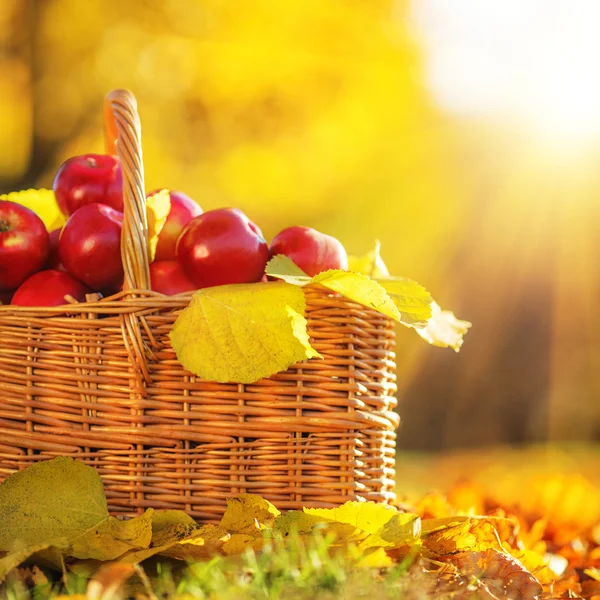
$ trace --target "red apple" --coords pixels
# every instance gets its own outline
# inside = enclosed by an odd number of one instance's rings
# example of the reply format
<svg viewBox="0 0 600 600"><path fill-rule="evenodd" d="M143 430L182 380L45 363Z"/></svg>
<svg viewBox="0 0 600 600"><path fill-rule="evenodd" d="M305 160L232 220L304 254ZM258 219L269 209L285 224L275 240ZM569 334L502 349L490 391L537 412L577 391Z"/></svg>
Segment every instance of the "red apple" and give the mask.
<svg viewBox="0 0 600 600"><path fill-rule="evenodd" d="M173 295L188 291L195 290L196 286L188 278L179 264L174 261L155 261L150 266L151 289L166 295Z"/></svg>
<svg viewBox="0 0 600 600"><path fill-rule="evenodd" d="M63 228L59 241L59 257L67 272L94 290L108 295L117 290L121 284L124 276L121 257L121 235L123 214L106 205L96 203L82 207L70 216Z"/></svg>
<svg viewBox="0 0 600 600"><path fill-rule="evenodd" d="M22 306L54 306L68 304L64 296L68 295L81 302L85 300L85 295L91 292L84 284L65 272L52 269L48 269L36 273L23 282L14 294L11 304Z"/></svg>
<svg viewBox="0 0 600 600"><path fill-rule="evenodd" d="M101 203L109 206L118 211L123 213L122 171L120 163L117 157L108 155L92 154L85 154L70 158L63 163L57 172L53 182L53 188L59 208L67 216L71 215L80 207L93 203Z"/></svg>
<svg viewBox="0 0 600 600"><path fill-rule="evenodd" d="M311 277L330 269L348 270L348 259L346 250L338 239L308 227L294 226L283 230L275 236L270 245L270 257L280 254L286 255L299 267Z"/></svg>
<svg viewBox="0 0 600 600"><path fill-rule="evenodd" d="M168 216L159 236L155 256L155 261L168 261L175 260L176 256L175 251L177 240L182 231L189 221L203 212L201 208L197 203L184 193L173 190L169 190L171 206ZM148 197L153 195L161 190L154 190L148 194Z"/></svg>
<svg viewBox="0 0 600 600"><path fill-rule="evenodd" d="M16 203L8 201L0 201L0 291L15 290L19 285L33 273L41 269L46 262L49 251L49 236L44 224L38 215L28 208Z"/></svg>
<svg viewBox="0 0 600 600"><path fill-rule="evenodd" d="M206 212L192 219L184 229L179 237L176 248L177 260L186 274L197 288L233 283L258 282L263 275L266 263L269 257L268 247L259 228L239 209L223 208Z"/></svg>
<svg viewBox="0 0 600 600"><path fill-rule="evenodd" d="M46 264L46 269L53 269L62 271L66 271L63 264L60 260L58 252L58 247L59 239L62 228L57 228L59 229L55 229L49 233L49 237L50 247L48 257Z"/></svg>

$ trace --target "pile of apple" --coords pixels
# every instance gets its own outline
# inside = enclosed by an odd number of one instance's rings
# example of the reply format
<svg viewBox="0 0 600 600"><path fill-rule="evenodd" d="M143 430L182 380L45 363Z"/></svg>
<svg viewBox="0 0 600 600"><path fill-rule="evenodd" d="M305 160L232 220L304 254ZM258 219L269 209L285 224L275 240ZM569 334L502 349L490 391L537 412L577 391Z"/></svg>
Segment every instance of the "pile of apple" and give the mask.
<svg viewBox="0 0 600 600"><path fill-rule="evenodd" d="M95 292L105 297L122 290L124 276L121 257L121 234L123 219L122 170L118 158L107 155L88 154L68 159L58 171L52 184L58 206L67 219L62 228L48 232L41 219L35 212L17 203L5 200L0 201L0 293L2 302L25 306L52 306L74 301L84 301L87 294ZM283 230L267 245L260 228L237 208L222 208L203 212L197 203L182 192L169 190L171 208L159 237L154 260L150 266L151 288L155 291L168 295L224 284L266 281L265 267L270 257L279 254L287 255L304 271L311 276L328 269L348 269L346 250L337 239L307 227L294 226Z"/></svg>

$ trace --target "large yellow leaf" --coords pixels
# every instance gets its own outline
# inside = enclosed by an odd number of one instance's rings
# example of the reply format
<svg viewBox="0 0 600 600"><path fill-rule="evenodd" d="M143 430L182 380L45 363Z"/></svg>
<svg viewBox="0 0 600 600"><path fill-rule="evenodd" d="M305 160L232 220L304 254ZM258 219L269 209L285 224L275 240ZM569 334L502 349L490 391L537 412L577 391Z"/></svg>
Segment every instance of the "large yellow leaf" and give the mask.
<svg viewBox="0 0 600 600"><path fill-rule="evenodd" d="M154 261L158 241L158 237L163 228L171 208L170 194L168 189L163 189L158 192L146 198L146 206L148 229L148 249L150 262Z"/></svg>
<svg viewBox="0 0 600 600"><path fill-rule="evenodd" d="M42 220L48 231L62 227L66 221L65 217L60 211L54 194L52 190L42 189L30 189L21 191L0 195L0 200L6 200L20 204L34 211Z"/></svg>
<svg viewBox="0 0 600 600"><path fill-rule="evenodd" d="M76 558L92 558L102 560L112 560L132 548L140 548L149 545L151 538L151 510L141 517L127 521L122 521L109 516L101 478L94 469L70 458L59 457L52 460L37 463L8 477L0 486L0 551L10 551L17 539L26 547L53 543L58 539L66 538L70 547L65 553Z"/></svg>
<svg viewBox="0 0 600 600"><path fill-rule="evenodd" d="M283 282L240 284L219 286L203 289L195 293L190 304L179 316L170 333L171 342L179 360L186 369L205 379L222 382L251 383L286 369L297 362L320 355L311 347L306 327L304 296L301 289Z"/></svg>

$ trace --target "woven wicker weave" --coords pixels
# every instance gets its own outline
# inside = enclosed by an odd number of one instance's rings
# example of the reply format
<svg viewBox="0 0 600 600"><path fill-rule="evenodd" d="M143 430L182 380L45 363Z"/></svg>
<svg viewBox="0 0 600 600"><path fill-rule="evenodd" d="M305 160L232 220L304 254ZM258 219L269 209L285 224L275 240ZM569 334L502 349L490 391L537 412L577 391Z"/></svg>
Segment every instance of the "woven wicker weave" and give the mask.
<svg viewBox="0 0 600 600"><path fill-rule="evenodd" d="M96 468L103 479L111 513L134 515L147 508L181 509L204 521L220 519L227 497L246 492L261 494L283 509L317 506L326 507L361 498L382 502L393 500L395 435L399 420L395 412L394 325L388 318L316 286L306 288L308 326L312 344L324 358L305 361L280 374L252 384L221 384L203 380L182 369L167 338L179 311L188 305L191 293L168 297L148 290L149 279L145 203L139 124L135 100L130 93L119 89L108 96L108 131L118 130L117 152L123 164L125 209L122 248L125 282L123 292L109 298L88 297L89 302L53 307L0 307L0 479L36 461L60 455L75 457Z"/></svg>

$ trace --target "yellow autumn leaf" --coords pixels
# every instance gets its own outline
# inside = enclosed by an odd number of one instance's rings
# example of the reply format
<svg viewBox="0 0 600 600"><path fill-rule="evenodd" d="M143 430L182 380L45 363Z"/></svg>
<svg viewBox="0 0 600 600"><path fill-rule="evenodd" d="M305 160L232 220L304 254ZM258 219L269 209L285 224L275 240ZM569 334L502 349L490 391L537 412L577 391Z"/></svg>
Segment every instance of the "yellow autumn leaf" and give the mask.
<svg viewBox="0 0 600 600"><path fill-rule="evenodd" d="M373 309L397 321L402 322L401 314L393 301L382 286L377 282L362 274L337 270L330 270L318 274L311 279L311 284L319 284L335 292L339 293L345 297L358 303Z"/></svg>
<svg viewBox="0 0 600 600"><path fill-rule="evenodd" d="M407 278L395 277L380 277L375 280L387 293L394 303L401 316L400 321L403 325L419 329L427 326L432 315L432 309L433 301L429 292L421 285Z"/></svg>
<svg viewBox="0 0 600 600"><path fill-rule="evenodd" d="M66 539L56 540L50 543L45 543L28 546L17 545L18 547L14 549L0 559L0 583L2 583L10 572L32 556L42 551L47 550L52 547L56 547L60 550L64 550L69 547Z"/></svg>
<svg viewBox="0 0 600 600"><path fill-rule="evenodd" d="M152 517L153 509L147 509L144 514L132 519L122 520L110 516L91 529L70 540L70 547L67 554L75 558L86 559L90 558L104 561L115 559L131 549L141 549L149 547L152 537Z"/></svg>
<svg viewBox="0 0 600 600"><path fill-rule="evenodd" d="M158 554L167 557L185 561L202 560L222 552L223 545L233 536L219 525L213 524L204 524L188 538L183 539L172 545L167 548L162 549Z"/></svg>
<svg viewBox="0 0 600 600"><path fill-rule="evenodd" d="M374 248L361 256L355 256L349 255L348 260L349 270L355 272L375 278L382 277L386 277L390 275L389 271L382 258L381 259L380 250L381 246L380 242L376 239Z"/></svg>
<svg viewBox="0 0 600 600"><path fill-rule="evenodd" d="M158 237L163 228L171 208L170 194L168 189L163 189L146 198L146 206L148 229L148 249L150 262L154 261L158 241Z"/></svg>
<svg viewBox="0 0 600 600"><path fill-rule="evenodd" d="M78 558L113 559L130 549L149 545L151 538L151 510L140 517L125 522L109 516L101 478L93 468L71 458L58 457L51 460L36 463L6 478L0 487L0 551L10 551L17 539L25 546L52 544L55 540L65 538L70 543L66 554Z"/></svg>
<svg viewBox="0 0 600 600"><path fill-rule="evenodd" d="M376 531L368 536L358 547L364 550L374 547L389 548L411 545L415 543L420 539L421 533L421 520L418 515L411 513L399 513L394 515L381 527Z"/></svg>
<svg viewBox="0 0 600 600"><path fill-rule="evenodd" d="M277 517L272 528L286 538L291 535L298 535L301 537L310 536L317 531L325 536L332 535L337 542L350 543L361 541L368 535L365 532L348 523L342 523L334 521L321 515L308 514L307 512L290 510Z"/></svg>
<svg viewBox="0 0 600 600"><path fill-rule="evenodd" d="M365 502L349 501L338 507L329 509L315 508L304 508L304 512L309 515L323 518L341 523L346 523L369 534L375 534L398 513L397 509L393 507L373 502Z"/></svg>
<svg viewBox="0 0 600 600"><path fill-rule="evenodd" d="M361 554L355 565L357 568L374 569L381 569L389 567L393 565L393 559L388 555L383 547L374 547Z"/></svg>
<svg viewBox="0 0 600 600"><path fill-rule="evenodd" d="M176 510L160 510L154 512L151 516L151 529L152 535L150 544L144 548L129 551L118 558L119 562L126 563L138 563L157 554L164 553L180 542L197 537L200 526L188 515L184 511Z"/></svg>
<svg viewBox="0 0 600 600"><path fill-rule="evenodd" d="M426 519L422 524L422 540L425 553L435 557L444 556L461 552L482 552L492 548L502 551L503 547L492 521L487 518L465 517L451 517L453 518L431 520L439 523L428 523ZM445 520L449 522L447 526L440 524Z"/></svg>
<svg viewBox="0 0 600 600"><path fill-rule="evenodd" d="M66 217L60 211L53 191L45 189L27 189L29 190L18 191L0 195L0 200L6 200L20 204L34 211L42 220L48 232L62 227L66 221Z"/></svg>
<svg viewBox="0 0 600 600"><path fill-rule="evenodd" d="M222 553L228 556L241 554L250 548L256 551L261 551L266 542L265 538L261 535L257 537L256 535L237 533L233 533L227 541L225 541L221 549Z"/></svg>
<svg viewBox="0 0 600 600"><path fill-rule="evenodd" d="M305 300L301 289L283 282L235 284L202 289L195 293L189 306L180 313L170 333L171 343L181 364L190 371L207 380L223 382L251 383L279 372L302 360L321 356L310 346L306 320L304 316Z"/></svg>
<svg viewBox="0 0 600 600"><path fill-rule="evenodd" d="M287 257L283 255L278 255L269 261L265 271L268 275L300 287L311 284L319 284L347 298L377 311L400 322L401 316L393 301L379 284L365 275L358 273L333 269L321 273L311 278L300 269Z"/></svg>
<svg viewBox="0 0 600 600"><path fill-rule="evenodd" d="M242 494L227 500L227 507L219 524L230 533L234 533L253 535L259 535L262 530L268 528L272 528L275 520L281 513L272 503L258 495L246 493L248 494Z"/></svg>
<svg viewBox="0 0 600 600"><path fill-rule="evenodd" d="M433 302L431 306L432 314L425 328L416 329L417 333L426 341L434 346L443 347L449 347L458 352L463 344L463 339L468 330L471 326L471 322L457 319L451 311L441 309L437 303Z"/></svg>

